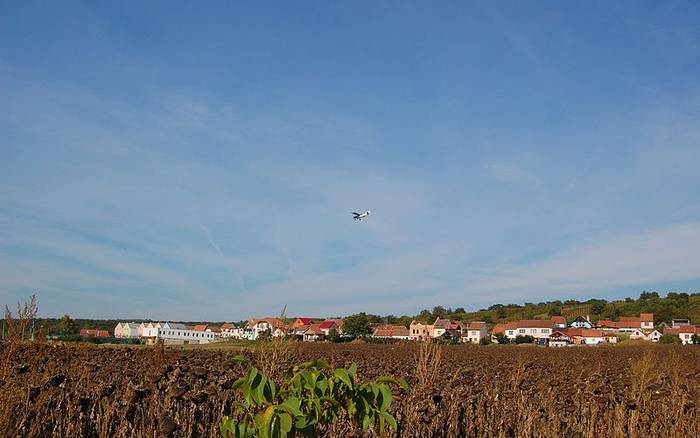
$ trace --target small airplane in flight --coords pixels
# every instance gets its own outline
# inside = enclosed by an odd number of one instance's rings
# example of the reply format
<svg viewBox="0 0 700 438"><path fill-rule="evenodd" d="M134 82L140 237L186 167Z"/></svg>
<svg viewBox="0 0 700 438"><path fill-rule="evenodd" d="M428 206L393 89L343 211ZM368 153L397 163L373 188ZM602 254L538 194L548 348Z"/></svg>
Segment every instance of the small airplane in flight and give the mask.
<svg viewBox="0 0 700 438"><path fill-rule="evenodd" d="M352 212L353 216L353 219L357 221L361 221L364 218L370 215L370 210L365 211L364 213Z"/></svg>

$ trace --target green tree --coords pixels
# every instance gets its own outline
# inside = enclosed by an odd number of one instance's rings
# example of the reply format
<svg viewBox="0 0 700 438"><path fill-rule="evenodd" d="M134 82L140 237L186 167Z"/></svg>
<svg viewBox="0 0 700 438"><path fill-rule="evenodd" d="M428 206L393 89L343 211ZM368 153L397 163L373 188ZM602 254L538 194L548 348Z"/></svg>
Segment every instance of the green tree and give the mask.
<svg viewBox="0 0 700 438"><path fill-rule="evenodd" d="M496 339L498 344L509 344L510 342L510 340L505 333L500 333L496 334Z"/></svg>
<svg viewBox="0 0 700 438"><path fill-rule="evenodd" d="M517 335L515 339L515 343L517 344L530 343L534 343L534 339L532 336L528 335Z"/></svg>
<svg viewBox="0 0 700 438"><path fill-rule="evenodd" d="M432 314L429 310L425 309L424 309L420 312L419 317L419 319L422 321L429 322L431 319L432 321Z"/></svg>
<svg viewBox="0 0 700 438"><path fill-rule="evenodd" d="M680 338L678 336L666 334L664 336L663 334L659 340L660 344L680 344L681 342Z"/></svg>
<svg viewBox="0 0 700 438"><path fill-rule="evenodd" d="M650 292L644 291L640 294L639 300L646 300L654 298L659 298L659 294L655 291Z"/></svg>
<svg viewBox="0 0 700 438"><path fill-rule="evenodd" d="M549 308L548 314L550 317L553 316L561 316L561 307L556 306Z"/></svg>
<svg viewBox="0 0 700 438"><path fill-rule="evenodd" d="M507 317L507 312L505 308L503 307L499 307L496 311L496 316L497 318L502 319Z"/></svg>
<svg viewBox="0 0 700 438"><path fill-rule="evenodd" d="M443 318L447 312L447 308L446 310L443 306L437 306L433 307L432 316L434 318Z"/></svg>
<svg viewBox="0 0 700 438"><path fill-rule="evenodd" d="M597 301L592 302L590 307L591 313L596 314L594 315L600 316L603 311L605 310L606 304L605 302L600 300L595 300Z"/></svg>
<svg viewBox="0 0 700 438"><path fill-rule="evenodd" d="M367 336L370 332L369 320L367 315L363 312L357 314L351 315L344 319L343 324L343 332L349 336L358 337L362 337Z"/></svg>
<svg viewBox="0 0 700 438"><path fill-rule="evenodd" d="M73 334L77 333L77 327L75 323L67 313L58 321L58 329L60 333L66 335Z"/></svg>

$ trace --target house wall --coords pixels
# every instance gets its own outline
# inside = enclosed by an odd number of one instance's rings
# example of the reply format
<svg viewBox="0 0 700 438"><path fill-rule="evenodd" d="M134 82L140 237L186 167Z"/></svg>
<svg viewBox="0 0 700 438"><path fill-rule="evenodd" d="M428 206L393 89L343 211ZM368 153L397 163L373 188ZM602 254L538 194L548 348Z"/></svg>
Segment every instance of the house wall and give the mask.
<svg viewBox="0 0 700 438"><path fill-rule="evenodd" d="M204 343L215 342L218 338L217 334L210 332L204 332L184 329L170 328L144 328L144 337L152 341L160 340L167 341L179 341L191 343Z"/></svg>

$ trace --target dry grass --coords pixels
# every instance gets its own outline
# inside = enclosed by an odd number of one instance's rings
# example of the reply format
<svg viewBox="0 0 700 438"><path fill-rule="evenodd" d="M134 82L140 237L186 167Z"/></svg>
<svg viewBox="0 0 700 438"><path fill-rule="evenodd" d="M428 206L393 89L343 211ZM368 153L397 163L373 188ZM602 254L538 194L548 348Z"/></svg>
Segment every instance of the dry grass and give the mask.
<svg viewBox="0 0 700 438"><path fill-rule="evenodd" d="M418 388L425 388L431 386L439 374L442 357L442 346L428 339L427 340L421 341L418 354L416 359L415 376Z"/></svg>
<svg viewBox="0 0 700 438"><path fill-rule="evenodd" d="M256 361L259 368L266 376L276 376L286 367L291 365L290 359L296 343L292 340L288 339L286 335L278 336L273 336L277 330L286 331L286 304L282 310L279 317L272 328L272 333L269 341L262 344L258 348Z"/></svg>

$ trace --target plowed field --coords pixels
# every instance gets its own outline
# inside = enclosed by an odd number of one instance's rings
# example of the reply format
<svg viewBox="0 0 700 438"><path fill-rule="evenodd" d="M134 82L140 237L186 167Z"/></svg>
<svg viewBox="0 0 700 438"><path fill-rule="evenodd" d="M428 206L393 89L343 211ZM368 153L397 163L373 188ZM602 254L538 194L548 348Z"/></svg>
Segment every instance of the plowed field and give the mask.
<svg viewBox="0 0 700 438"><path fill-rule="evenodd" d="M641 437L700 437L700 346L601 347L550 349L540 347L494 346L485 347L445 346L437 373L420 387L414 374L418 347L412 344L370 345L298 344L286 365L323 356L333 366L347 366L356 361L360 380L387 375L407 378L411 389L397 394L391 409L400 424L396 436L463 436ZM3 367L0 371L0 437L216 437L221 416L229 413L234 394L228 388L243 372L242 366L230 360L234 352L145 348L34 345L0 346ZM342 422L321 434L325 436L376 436L372 431L361 432ZM257 353L250 350L246 354L255 362Z"/></svg>

